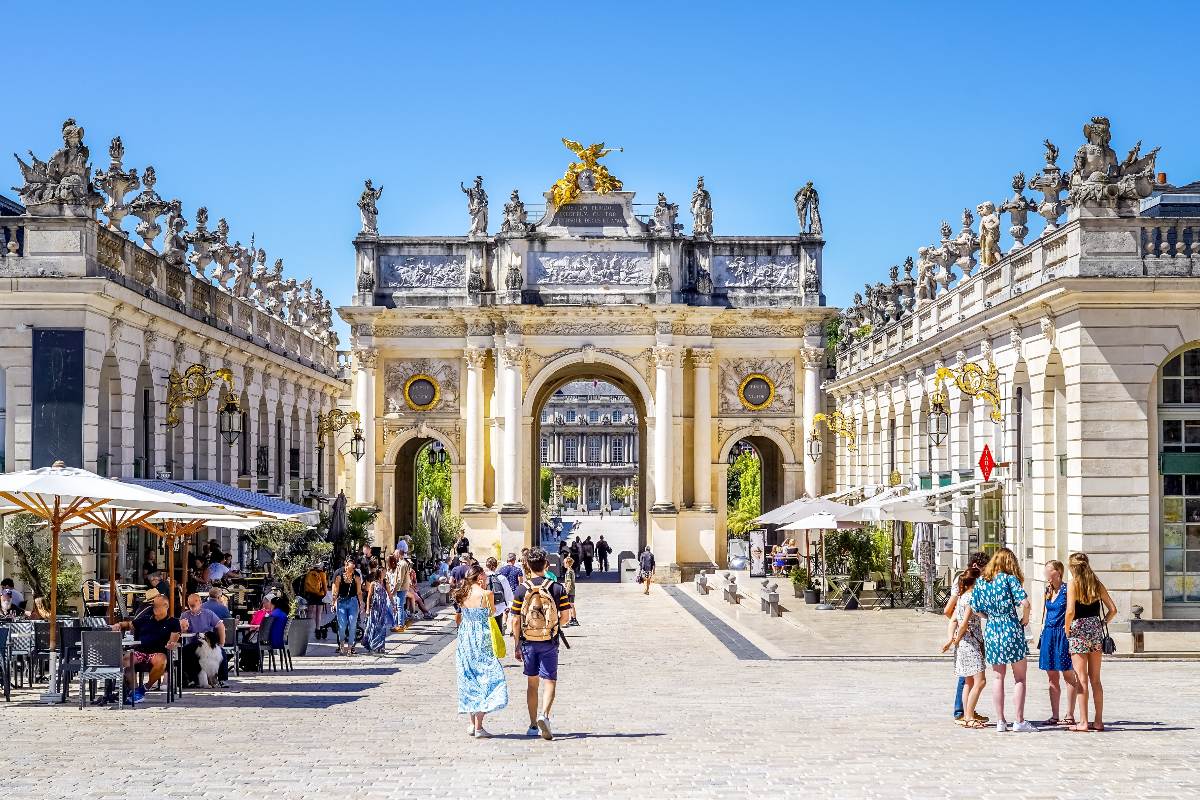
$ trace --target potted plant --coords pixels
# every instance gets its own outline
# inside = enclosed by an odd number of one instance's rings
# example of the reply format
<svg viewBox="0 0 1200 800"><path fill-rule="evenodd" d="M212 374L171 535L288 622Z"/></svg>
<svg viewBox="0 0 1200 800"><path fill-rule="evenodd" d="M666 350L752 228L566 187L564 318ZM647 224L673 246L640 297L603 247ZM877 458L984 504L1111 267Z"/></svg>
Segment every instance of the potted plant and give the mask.
<svg viewBox="0 0 1200 800"><path fill-rule="evenodd" d="M247 539L254 548L266 550L272 554L272 573L282 592L287 598L294 615L296 611L295 585L311 567L328 561L333 551L333 546L321 530L296 522L280 521L263 524L248 532ZM309 624L291 625L288 644L292 656L304 656L308 645L311 628Z"/></svg>
<svg viewBox="0 0 1200 800"><path fill-rule="evenodd" d="M805 567L795 566L789 571L788 576L793 586L795 598L799 598L803 597L806 604L816 604L819 600L819 594L812 584L809 572Z"/></svg>

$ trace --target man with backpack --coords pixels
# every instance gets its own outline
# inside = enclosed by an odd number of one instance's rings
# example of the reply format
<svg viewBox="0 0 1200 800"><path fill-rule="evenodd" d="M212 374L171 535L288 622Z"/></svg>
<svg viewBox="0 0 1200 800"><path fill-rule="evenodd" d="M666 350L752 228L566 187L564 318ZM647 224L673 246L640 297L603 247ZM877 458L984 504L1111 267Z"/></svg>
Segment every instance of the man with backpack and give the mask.
<svg viewBox="0 0 1200 800"><path fill-rule="evenodd" d="M505 614L512 605L514 598L513 591L506 577L498 571L498 559L490 556L485 563L485 571L488 589L492 592L494 604L494 616L502 633L506 631Z"/></svg>
<svg viewBox="0 0 1200 800"><path fill-rule="evenodd" d="M529 553L527 561L531 577L518 587L512 602L512 628L515 656L523 665L523 672L527 679L527 709L531 721L526 735L551 740L550 714L555 696L560 642L566 643L560 629L570 621L570 601L564 586L546 577L547 555L542 548L532 548Z"/></svg>

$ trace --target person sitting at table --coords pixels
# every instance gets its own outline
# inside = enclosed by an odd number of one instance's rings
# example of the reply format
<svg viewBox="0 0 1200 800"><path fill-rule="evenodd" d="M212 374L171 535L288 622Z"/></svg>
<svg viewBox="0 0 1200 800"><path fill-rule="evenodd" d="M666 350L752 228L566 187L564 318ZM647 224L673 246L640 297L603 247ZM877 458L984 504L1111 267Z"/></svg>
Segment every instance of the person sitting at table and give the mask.
<svg viewBox="0 0 1200 800"><path fill-rule="evenodd" d="M270 597L264 596L262 600L260 608L251 614L250 625L256 627L261 625L262 621L265 616L269 615L273 607Z"/></svg>
<svg viewBox="0 0 1200 800"><path fill-rule="evenodd" d="M226 574L232 571L230 567L225 564L221 561L211 562L207 567L206 577L209 583L215 583L224 580Z"/></svg>
<svg viewBox="0 0 1200 800"><path fill-rule="evenodd" d="M25 597L20 591L15 588L15 584L13 578L4 578L0 583L0 591L8 592L12 603L16 606L19 611L24 611L26 604Z"/></svg>
<svg viewBox="0 0 1200 800"><path fill-rule="evenodd" d="M233 616L227 605L227 599L224 590L219 587L211 587L208 592L208 599L204 600L203 607L211 611L221 620L228 619Z"/></svg>
<svg viewBox="0 0 1200 800"><path fill-rule="evenodd" d="M112 626L113 631L131 631L138 642L133 649L123 655L122 663L125 669L125 684L131 691L127 702L135 704L143 699L146 690L136 684L136 671L139 666L149 666L148 685L154 689L159 685L168 665L168 653L178 647L181 629L179 621L170 615L168 596L151 589L154 593L151 600L152 606L150 613L140 614L133 620L119 622Z"/></svg>
<svg viewBox="0 0 1200 800"><path fill-rule="evenodd" d="M219 647L225 647L225 627L220 618L214 612L203 605L201 595L194 593L187 597L187 608L180 617L180 625L182 632L196 635L184 645L181 652L183 668L183 682L185 687L198 684L199 666L197 651L200 636L211 631L216 632ZM218 676L221 687L225 688L227 676L227 663L223 656Z"/></svg>
<svg viewBox="0 0 1200 800"><path fill-rule="evenodd" d="M52 616L49 611L47 598L39 592L34 592L32 603L26 610L26 615L29 620L49 620Z"/></svg>
<svg viewBox="0 0 1200 800"><path fill-rule="evenodd" d="M160 570L156 568L147 574L146 578L148 585L163 595L169 595L170 589L169 582Z"/></svg>

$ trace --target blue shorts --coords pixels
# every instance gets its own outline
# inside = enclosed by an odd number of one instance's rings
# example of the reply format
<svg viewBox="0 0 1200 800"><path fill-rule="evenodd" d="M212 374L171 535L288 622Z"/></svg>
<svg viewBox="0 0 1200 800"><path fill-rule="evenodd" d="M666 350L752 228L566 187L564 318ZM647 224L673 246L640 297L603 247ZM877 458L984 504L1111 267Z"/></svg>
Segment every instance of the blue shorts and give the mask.
<svg viewBox="0 0 1200 800"><path fill-rule="evenodd" d="M557 681L559 649L558 641L556 639L548 642L530 642L522 641L521 646L524 676Z"/></svg>

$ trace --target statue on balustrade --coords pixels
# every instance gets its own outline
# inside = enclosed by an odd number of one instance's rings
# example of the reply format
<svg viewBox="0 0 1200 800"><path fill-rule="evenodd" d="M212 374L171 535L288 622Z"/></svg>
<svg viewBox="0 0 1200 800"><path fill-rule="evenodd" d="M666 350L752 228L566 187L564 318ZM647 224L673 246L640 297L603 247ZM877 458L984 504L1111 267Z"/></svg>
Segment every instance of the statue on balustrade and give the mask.
<svg viewBox="0 0 1200 800"><path fill-rule="evenodd" d="M817 191L814 187L812 181L808 181L794 196L794 201L801 232L814 234L818 236L822 234L822 224L819 209L819 196Z"/></svg>
<svg viewBox="0 0 1200 800"><path fill-rule="evenodd" d="M528 232L531 226L528 222L527 212L524 204L520 197L517 189L513 189L510 196L510 200L504 205L504 215L501 228L502 233L524 234Z"/></svg>
<svg viewBox="0 0 1200 800"><path fill-rule="evenodd" d="M915 304L915 286L916 282L913 276L914 263L913 258L910 256L905 259L904 266L904 278L899 280L898 284L899 290L898 304L901 315L911 312Z"/></svg>
<svg viewBox="0 0 1200 800"><path fill-rule="evenodd" d="M377 223L378 215L377 201L383 193L383 187L374 188L371 179L367 179L358 204L362 225L360 232L362 234L374 235L378 233Z"/></svg>
<svg viewBox="0 0 1200 800"><path fill-rule="evenodd" d="M231 293L236 297L248 301L251 286L252 272L255 256L254 238L253 233L250 247L241 246L240 241L235 242L233 249L234 253L233 262L237 268L236 275Z"/></svg>
<svg viewBox="0 0 1200 800"><path fill-rule="evenodd" d="M678 228L676 221L679 205L668 202L664 193L659 192L657 203L653 211L652 222L653 231L657 236L673 237Z"/></svg>
<svg viewBox="0 0 1200 800"><path fill-rule="evenodd" d="M1086 142L1076 151L1067 200L1073 204L1116 208L1120 202L1138 200L1149 196L1153 190L1155 162L1159 148L1155 148L1144 156L1140 155L1141 141L1136 142L1123 161L1118 162L1116 154L1110 146L1111 132L1109 119L1098 115L1082 128Z"/></svg>
<svg viewBox="0 0 1200 800"><path fill-rule="evenodd" d="M956 257L955 263L962 271L964 278L970 278L977 263L973 254L979 250L980 243L972 228L975 219L969 209L964 208L962 215L962 228L959 234L952 243Z"/></svg>
<svg viewBox="0 0 1200 800"><path fill-rule="evenodd" d="M229 291L228 281L234 277L236 273L230 266L236 254L228 241L229 227L227 221L222 217L218 222L215 234L216 240L210 251L210 255L217 265L211 277L225 290Z"/></svg>
<svg viewBox="0 0 1200 800"><path fill-rule="evenodd" d="M1029 211L1037 209L1037 204L1022 194L1025 187L1025 176L1023 172L1019 172L1014 175L1011 184L1015 194L998 208L1001 213L1008 213L1011 223L1009 232L1014 241L1012 251L1018 250L1026 246L1024 240L1029 231L1027 225Z"/></svg>
<svg viewBox="0 0 1200 800"><path fill-rule="evenodd" d="M313 315L312 302L312 279L307 277L304 281L300 282L295 303L299 321L292 323L305 330Z"/></svg>
<svg viewBox="0 0 1200 800"><path fill-rule="evenodd" d="M267 253L260 247L255 256L256 265L251 274L251 280L253 284L253 289L247 299L257 308L262 309L267 297L267 290L270 279L270 272L266 266Z"/></svg>
<svg viewBox="0 0 1200 800"><path fill-rule="evenodd" d="M55 205L63 206L62 214L69 216L92 216L95 209L102 205L103 200L92 183L88 147L83 143L84 129L69 117L62 126L63 147L56 151L45 163L28 150L32 164L27 164L18 156L14 155L20 167L24 181L23 187L14 187L22 203L34 213L48 213L40 206Z"/></svg>
<svg viewBox="0 0 1200 800"><path fill-rule="evenodd" d="M979 260L984 267L989 267L999 262L1001 255L999 242L1000 236L1000 214L995 205L992 201L985 201L977 205L976 211L979 215L980 229L978 238Z"/></svg>
<svg viewBox="0 0 1200 800"><path fill-rule="evenodd" d="M953 267L958 257L957 248L953 240L953 230L949 223L943 219L940 226L941 240L940 246L931 249L930 256L939 267L934 276L937 283L944 291L948 289L949 285L956 277L953 272Z"/></svg>
<svg viewBox="0 0 1200 800"><path fill-rule="evenodd" d="M107 226L112 231L123 234L121 227L121 220L130 213L130 206L124 202L125 195L138 189L141 185L136 168L126 171L123 166L124 147L120 136L115 136L109 144L110 166L107 171L97 170L95 174L94 183L108 198L100 212L109 218Z"/></svg>
<svg viewBox="0 0 1200 800"><path fill-rule="evenodd" d="M690 207L693 217L693 236L697 238L706 238L711 237L713 230L713 215L711 203L711 195L704 185L704 179L701 175L697 180L697 185L691 199Z"/></svg>
<svg viewBox="0 0 1200 800"><path fill-rule="evenodd" d="M268 276L265 289L266 295L264 299L264 310L273 316L282 318L283 312L283 289L284 285L283 270L283 258L277 258Z"/></svg>
<svg viewBox="0 0 1200 800"><path fill-rule="evenodd" d="M935 273L937 268L937 264L932 257L935 248L928 246L918 247L916 290L916 299L918 303L932 300L936 293Z"/></svg>
<svg viewBox="0 0 1200 800"><path fill-rule="evenodd" d="M468 188L460 182L460 188L467 197L468 203L468 211L471 221L470 229L468 233L468 237L486 237L488 220L488 198L483 186L483 180L481 176L476 176L473 187Z"/></svg>
<svg viewBox="0 0 1200 800"><path fill-rule="evenodd" d="M141 221L136 227L136 234L143 239L143 247L147 250L154 252L153 241L162 232L162 228L157 224L157 218L166 213L167 205L154 190L156 182L156 174L154 166L148 165L145 169L142 179L143 190L129 205L130 212Z"/></svg>
<svg viewBox="0 0 1200 800"><path fill-rule="evenodd" d="M193 231L184 234L183 238L190 245L192 250L187 260L193 266L198 277L207 278L205 271L212 258L210 251L217 241L217 233L207 230L208 212L207 207L200 207L197 211L196 219Z"/></svg>
<svg viewBox="0 0 1200 800"><path fill-rule="evenodd" d="M1061 169L1056 163L1060 149L1049 139L1045 139L1043 143L1045 148L1045 166L1028 181L1028 189L1043 193L1043 200L1037 207L1037 211L1046 221L1046 225L1041 235L1044 236L1058 228L1058 220L1064 211L1059 195L1069 184Z"/></svg>
<svg viewBox="0 0 1200 800"><path fill-rule="evenodd" d="M176 198L168 202L167 209L166 233L164 240L162 256L168 265L177 269L183 270L186 259L187 243L184 234L187 222L182 215L182 205L180 199Z"/></svg>

